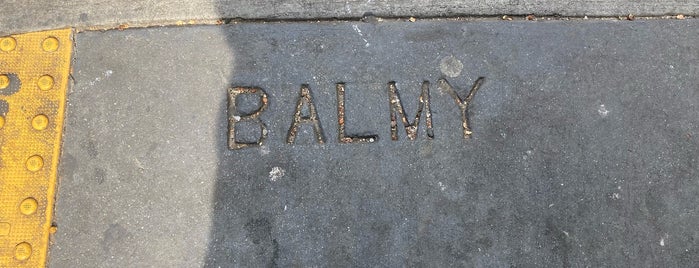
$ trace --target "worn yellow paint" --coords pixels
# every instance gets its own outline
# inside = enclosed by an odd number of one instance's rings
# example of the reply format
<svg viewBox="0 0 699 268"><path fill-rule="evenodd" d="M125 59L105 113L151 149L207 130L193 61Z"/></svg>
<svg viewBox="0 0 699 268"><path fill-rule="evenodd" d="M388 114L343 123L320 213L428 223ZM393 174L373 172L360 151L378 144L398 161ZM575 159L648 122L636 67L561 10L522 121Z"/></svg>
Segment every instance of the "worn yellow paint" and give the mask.
<svg viewBox="0 0 699 268"><path fill-rule="evenodd" d="M0 74L0 90L7 88L10 84L10 80L8 76L6 75Z"/></svg>
<svg viewBox="0 0 699 268"><path fill-rule="evenodd" d="M72 29L57 30L0 37L0 179L0 267L45 267L50 234L55 231L52 221L56 186L57 170L63 125L66 93L70 70L72 46Z"/></svg>

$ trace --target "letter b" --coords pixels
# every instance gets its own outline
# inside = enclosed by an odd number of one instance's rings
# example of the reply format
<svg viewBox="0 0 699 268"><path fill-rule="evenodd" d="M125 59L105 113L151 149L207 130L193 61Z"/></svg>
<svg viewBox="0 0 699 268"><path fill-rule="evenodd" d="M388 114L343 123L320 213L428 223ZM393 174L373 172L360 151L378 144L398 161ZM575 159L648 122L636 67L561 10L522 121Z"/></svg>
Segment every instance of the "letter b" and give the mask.
<svg viewBox="0 0 699 268"><path fill-rule="evenodd" d="M267 136L268 131L265 125L259 117L263 111L268 107L268 95L260 88L239 87L235 87L228 89L228 145L229 149L234 150L249 147L262 145ZM245 122L250 121L256 124L260 127L260 134L258 139L254 142L242 142L236 139L236 124L240 122ZM248 94L259 95L260 99L260 103L259 108L249 113L241 113L238 109L236 102L238 97L244 94Z"/></svg>

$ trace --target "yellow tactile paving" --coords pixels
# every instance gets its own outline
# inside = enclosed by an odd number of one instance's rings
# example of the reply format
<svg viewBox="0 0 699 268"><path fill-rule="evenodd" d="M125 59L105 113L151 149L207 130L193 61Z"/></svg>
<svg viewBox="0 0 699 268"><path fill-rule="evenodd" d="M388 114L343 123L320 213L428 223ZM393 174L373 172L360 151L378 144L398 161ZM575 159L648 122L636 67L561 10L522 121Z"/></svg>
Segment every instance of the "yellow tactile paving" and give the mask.
<svg viewBox="0 0 699 268"><path fill-rule="evenodd" d="M45 266L49 241L49 235L53 229L51 219L53 212L56 184L56 176L63 122L66 92L69 77L72 46L71 29L59 30L0 37L0 267L41 267Z"/></svg>

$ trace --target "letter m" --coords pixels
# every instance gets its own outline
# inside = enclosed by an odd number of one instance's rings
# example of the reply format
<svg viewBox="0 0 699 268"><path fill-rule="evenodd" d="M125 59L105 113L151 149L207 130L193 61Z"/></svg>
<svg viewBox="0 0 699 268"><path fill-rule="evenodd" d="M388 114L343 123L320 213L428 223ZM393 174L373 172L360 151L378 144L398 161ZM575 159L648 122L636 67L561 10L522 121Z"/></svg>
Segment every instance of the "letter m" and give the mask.
<svg viewBox="0 0 699 268"><path fill-rule="evenodd" d="M397 132L398 122L397 118L399 117L404 127L409 140L414 140L417 136L417 132L421 115L424 108L425 112L426 130L428 139L433 139L432 118L429 103L430 99L429 90L429 82L425 81L423 82L420 96L419 96L417 113L413 122L410 122L406 117L404 108L402 107L400 98L397 90L396 83L392 81L388 83L389 98L390 104L391 130L391 140L398 140L398 136Z"/></svg>

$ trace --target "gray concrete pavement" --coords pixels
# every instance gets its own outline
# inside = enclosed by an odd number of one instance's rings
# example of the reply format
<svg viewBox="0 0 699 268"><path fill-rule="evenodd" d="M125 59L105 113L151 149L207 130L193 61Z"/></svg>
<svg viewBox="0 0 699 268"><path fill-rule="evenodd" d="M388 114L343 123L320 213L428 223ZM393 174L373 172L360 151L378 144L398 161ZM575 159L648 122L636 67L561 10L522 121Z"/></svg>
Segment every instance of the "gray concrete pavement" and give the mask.
<svg viewBox="0 0 699 268"><path fill-rule="evenodd" d="M435 266L484 267L690 267L699 262L697 158L699 149L699 36L699 21L469 22L431 20L414 22L353 23L349 22L240 24L220 26L174 27L79 33L76 37L74 80L69 96L55 221L59 227L50 253L50 267ZM257 96L243 95L236 103L240 111L229 113L227 97L230 86L259 87L268 94L268 108L258 117L267 125L268 137L263 146L231 151L228 147L228 122L261 106ZM399 120L396 141L392 141L388 83L394 80L407 118L413 122L423 81L428 81L434 138L427 139L424 113L415 140L409 141ZM293 145L286 142L302 84L309 84L325 143L317 144L311 124L302 125ZM463 99L478 77L486 79L468 107L472 137L464 140L460 110L439 79L445 77ZM347 135L379 135L373 143L343 144L338 140L337 83L344 83ZM240 121L237 135L242 140L255 141L260 134L255 121Z"/></svg>
<svg viewBox="0 0 699 268"><path fill-rule="evenodd" d="M170 24L180 20L215 20L221 18L266 19L359 18L368 13L386 17L422 17L498 15L504 14L523 15L602 16L624 16L630 14L641 16L680 15L699 15L699 2L690 0L673 0L669 1L651 0L619 0L615 1L603 0L568 1L554 0L539 1L531 0L498 0L488 1L466 0L453 1L443 0L359 0L337 1L313 0L283 1L254 1L250 0L236 1L227 0L113 1L84 0L70 1L27 0L4 0L0 11L0 35L40 30L68 27L83 27L96 26L113 27L123 24L145 25Z"/></svg>

